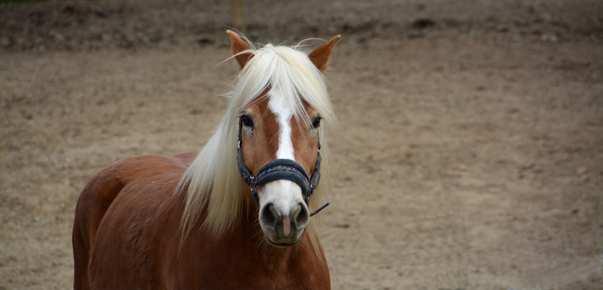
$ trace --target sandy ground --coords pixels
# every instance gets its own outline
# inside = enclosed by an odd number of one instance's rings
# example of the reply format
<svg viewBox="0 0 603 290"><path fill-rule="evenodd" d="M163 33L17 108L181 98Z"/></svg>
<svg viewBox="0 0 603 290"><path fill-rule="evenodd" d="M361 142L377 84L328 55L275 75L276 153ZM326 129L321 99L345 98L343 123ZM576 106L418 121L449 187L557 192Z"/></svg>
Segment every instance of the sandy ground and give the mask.
<svg viewBox="0 0 603 290"><path fill-rule="evenodd" d="M320 219L321 239L331 265L334 289L512 289L523 290L566 289L603 289L603 44L596 34L579 34L576 29L533 32L531 25L523 32L515 25L502 32L499 26L509 24L502 15L491 29L464 29L472 26L439 27L435 27L401 28L404 36L389 37L390 30L352 31L335 54L328 80L340 124L330 130L333 163L331 200L333 204ZM236 72L236 64L217 64L229 55L223 40L191 46L184 40L180 43L141 44L126 50L116 42L86 46L46 48L7 46L0 57L0 289L70 289L72 278L71 227L75 202L82 187L96 171L118 159L149 153L169 155L198 149L207 140L226 106L220 94L226 91ZM405 5L420 5L408 0Z"/></svg>

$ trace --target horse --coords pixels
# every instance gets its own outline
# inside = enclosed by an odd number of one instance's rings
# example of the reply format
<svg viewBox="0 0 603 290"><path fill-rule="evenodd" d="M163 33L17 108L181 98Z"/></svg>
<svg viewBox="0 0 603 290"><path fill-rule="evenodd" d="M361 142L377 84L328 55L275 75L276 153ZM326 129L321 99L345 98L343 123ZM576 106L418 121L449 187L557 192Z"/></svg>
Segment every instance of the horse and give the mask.
<svg viewBox="0 0 603 290"><path fill-rule="evenodd" d="M230 93L226 112L212 136L197 154L186 153L173 156L141 156L121 160L101 170L85 186L78 199L73 227L74 290L103 289L330 289L330 275L327 261L315 229L310 224L311 216L319 207L325 190L319 181L321 165L327 161L324 127L335 119L323 76L332 51L341 36L336 36L311 50L304 49L303 42L291 47L268 44L259 48L241 34L227 30L232 56L239 64L240 70Z"/></svg>

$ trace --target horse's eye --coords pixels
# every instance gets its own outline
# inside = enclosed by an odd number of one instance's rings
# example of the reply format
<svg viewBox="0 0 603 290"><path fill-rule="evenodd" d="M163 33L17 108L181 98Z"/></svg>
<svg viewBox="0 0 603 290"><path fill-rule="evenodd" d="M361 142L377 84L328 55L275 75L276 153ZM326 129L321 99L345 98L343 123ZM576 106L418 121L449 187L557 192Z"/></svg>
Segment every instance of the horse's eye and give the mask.
<svg viewBox="0 0 603 290"><path fill-rule="evenodd" d="M241 115L240 118L242 125L249 128L253 128L254 127L254 123L252 118L249 115L245 114L243 115Z"/></svg>
<svg viewBox="0 0 603 290"><path fill-rule="evenodd" d="M320 125L322 118L319 116L312 118L312 128L316 129L320 127Z"/></svg>

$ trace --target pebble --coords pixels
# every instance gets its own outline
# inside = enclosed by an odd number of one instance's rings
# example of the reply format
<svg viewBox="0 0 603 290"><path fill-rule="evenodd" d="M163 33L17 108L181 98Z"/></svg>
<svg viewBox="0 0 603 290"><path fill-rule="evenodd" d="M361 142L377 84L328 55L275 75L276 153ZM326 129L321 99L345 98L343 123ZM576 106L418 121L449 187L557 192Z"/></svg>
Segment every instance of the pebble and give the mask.
<svg viewBox="0 0 603 290"><path fill-rule="evenodd" d="M541 40L547 42L558 42L558 37L553 33L546 33L541 36Z"/></svg>

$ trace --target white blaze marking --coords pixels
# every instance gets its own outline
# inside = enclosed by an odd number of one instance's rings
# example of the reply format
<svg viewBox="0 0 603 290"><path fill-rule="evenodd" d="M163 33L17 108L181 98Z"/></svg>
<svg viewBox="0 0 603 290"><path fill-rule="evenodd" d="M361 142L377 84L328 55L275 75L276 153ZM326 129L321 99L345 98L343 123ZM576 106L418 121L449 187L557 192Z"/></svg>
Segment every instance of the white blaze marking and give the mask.
<svg viewBox="0 0 603 290"><path fill-rule="evenodd" d="M279 127L279 143L278 148L276 154L276 159L288 159L295 160L294 152L294 148L292 143L291 132L290 120L293 114L293 113L285 103L283 98L271 97L269 101L268 107L273 113L276 116Z"/></svg>
<svg viewBox="0 0 603 290"><path fill-rule="evenodd" d="M265 185L259 192L261 209L266 204L271 202L278 211L284 215L289 215L296 207L300 202L304 207L306 206L303 200L301 189L296 183L288 180L276 180ZM292 131L290 121L293 113L282 98L271 96L268 105L269 108L276 117L279 129L279 142L276 154L276 159L286 159L295 160L294 149L292 141Z"/></svg>

